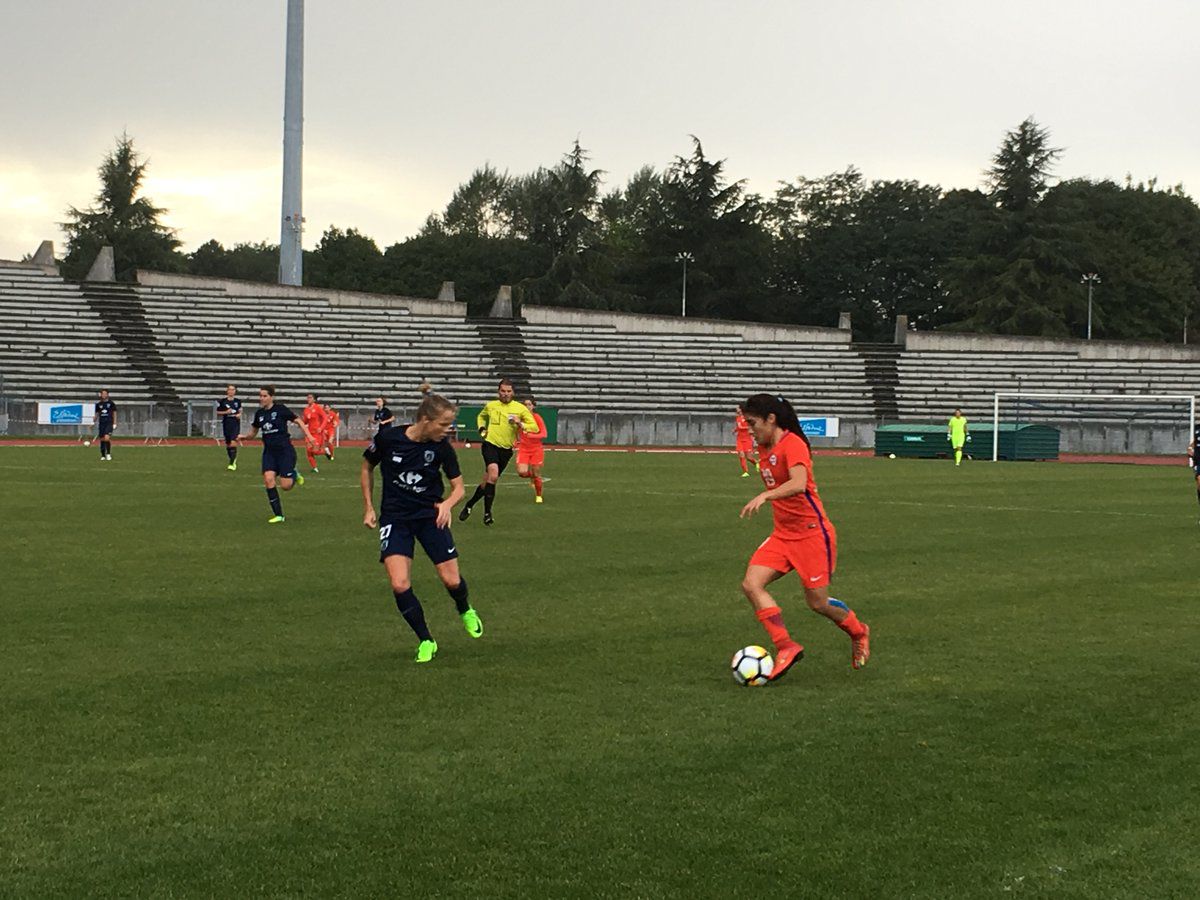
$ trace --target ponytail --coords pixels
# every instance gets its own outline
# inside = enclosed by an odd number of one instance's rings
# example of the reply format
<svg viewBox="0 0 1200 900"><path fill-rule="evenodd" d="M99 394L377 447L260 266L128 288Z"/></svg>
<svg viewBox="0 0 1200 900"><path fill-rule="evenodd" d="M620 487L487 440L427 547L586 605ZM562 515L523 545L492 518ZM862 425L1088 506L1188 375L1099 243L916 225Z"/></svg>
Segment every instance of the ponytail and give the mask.
<svg viewBox="0 0 1200 900"><path fill-rule="evenodd" d="M765 420L768 416L773 414L777 425L783 429L798 436L811 449L810 441L803 431L794 408L783 396L761 393L750 396L742 405L743 414L751 414L760 419Z"/></svg>

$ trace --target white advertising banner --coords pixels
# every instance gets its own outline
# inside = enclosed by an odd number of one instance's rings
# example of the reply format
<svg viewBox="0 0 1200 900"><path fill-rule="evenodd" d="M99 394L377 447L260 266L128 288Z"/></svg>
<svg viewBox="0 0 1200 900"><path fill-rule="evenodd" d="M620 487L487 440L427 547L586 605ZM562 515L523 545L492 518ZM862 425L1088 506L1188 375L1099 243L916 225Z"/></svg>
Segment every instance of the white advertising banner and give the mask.
<svg viewBox="0 0 1200 900"><path fill-rule="evenodd" d="M38 402L38 424L53 425L85 425L90 426L94 424L95 401L51 401L47 402Z"/></svg>

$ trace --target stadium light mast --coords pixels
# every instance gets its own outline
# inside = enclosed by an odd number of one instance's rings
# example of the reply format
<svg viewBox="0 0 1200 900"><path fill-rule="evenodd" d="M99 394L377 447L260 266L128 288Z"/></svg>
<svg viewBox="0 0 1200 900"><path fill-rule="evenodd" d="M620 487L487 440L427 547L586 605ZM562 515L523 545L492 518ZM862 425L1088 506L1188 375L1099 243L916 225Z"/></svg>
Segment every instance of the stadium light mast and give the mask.
<svg viewBox="0 0 1200 900"><path fill-rule="evenodd" d="M1093 299L1093 291L1094 285L1101 283L1101 277L1096 273L1092 272L1084 274L1081 278L1081 284L1086 284L1088 291L1087 324L1087 340L1092 340L1092 321Z"/></svg>
<svg viewBox="0 0 1200 900"><path fill-rule="evenodd" d="M302 285L302 234L304 219L302 213L303 70L304 0L288 0L287 8L282 197L279 284Z"/></svg>
<svg viewBox="0 0 1200 900"><path fill-rule="evenodd" d="M683 266L682 285L682 295L681 316L686 318L686 299L687 277L687 264L694 261L694 257L690 252L684 251L680 251L675 258L676 262L681 262Z"/></svg>

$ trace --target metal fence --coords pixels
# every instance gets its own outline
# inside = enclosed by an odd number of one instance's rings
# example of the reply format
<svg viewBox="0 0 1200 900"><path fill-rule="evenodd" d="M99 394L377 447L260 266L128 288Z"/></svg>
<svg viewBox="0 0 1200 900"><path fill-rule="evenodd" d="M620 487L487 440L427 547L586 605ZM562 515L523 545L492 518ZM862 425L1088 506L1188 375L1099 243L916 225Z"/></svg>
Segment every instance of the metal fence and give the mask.
<svg viewBox="0 0 1200 900"><path fill-rule="evenodd" d="M0 395L0 436L59 437L80 439L96 435L96 424L47 424L38 422L38 403L57 402L56 398L33 400ZM114 438L142 438L149 442L166 440L170 432L170 415L167 407L151 402L127 402L116 398L117 406ZM86 398L85 405L95 402L94 398Z"/></svg>

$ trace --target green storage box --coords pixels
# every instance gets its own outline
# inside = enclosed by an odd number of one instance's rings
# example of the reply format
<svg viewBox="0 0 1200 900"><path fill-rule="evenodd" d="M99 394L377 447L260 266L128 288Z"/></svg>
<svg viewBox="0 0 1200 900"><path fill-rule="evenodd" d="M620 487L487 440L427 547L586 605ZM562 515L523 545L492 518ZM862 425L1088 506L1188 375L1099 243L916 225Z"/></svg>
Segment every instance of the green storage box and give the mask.
<svg viewBox="0 0 1200 900"><path fill-rule="evenodd" d="M946 458L952 455L952 448L946 437L947 429L945 424L891 424L877 427L875 433L875 455L911 458ZM1060 431L1048 425L1021 423L999 425L999 458L1006 460L1057 460L1059 455ZM993 427L990 422L985 424L970 424L965 452L974 459L991 459L993 450Z"/></svg>

